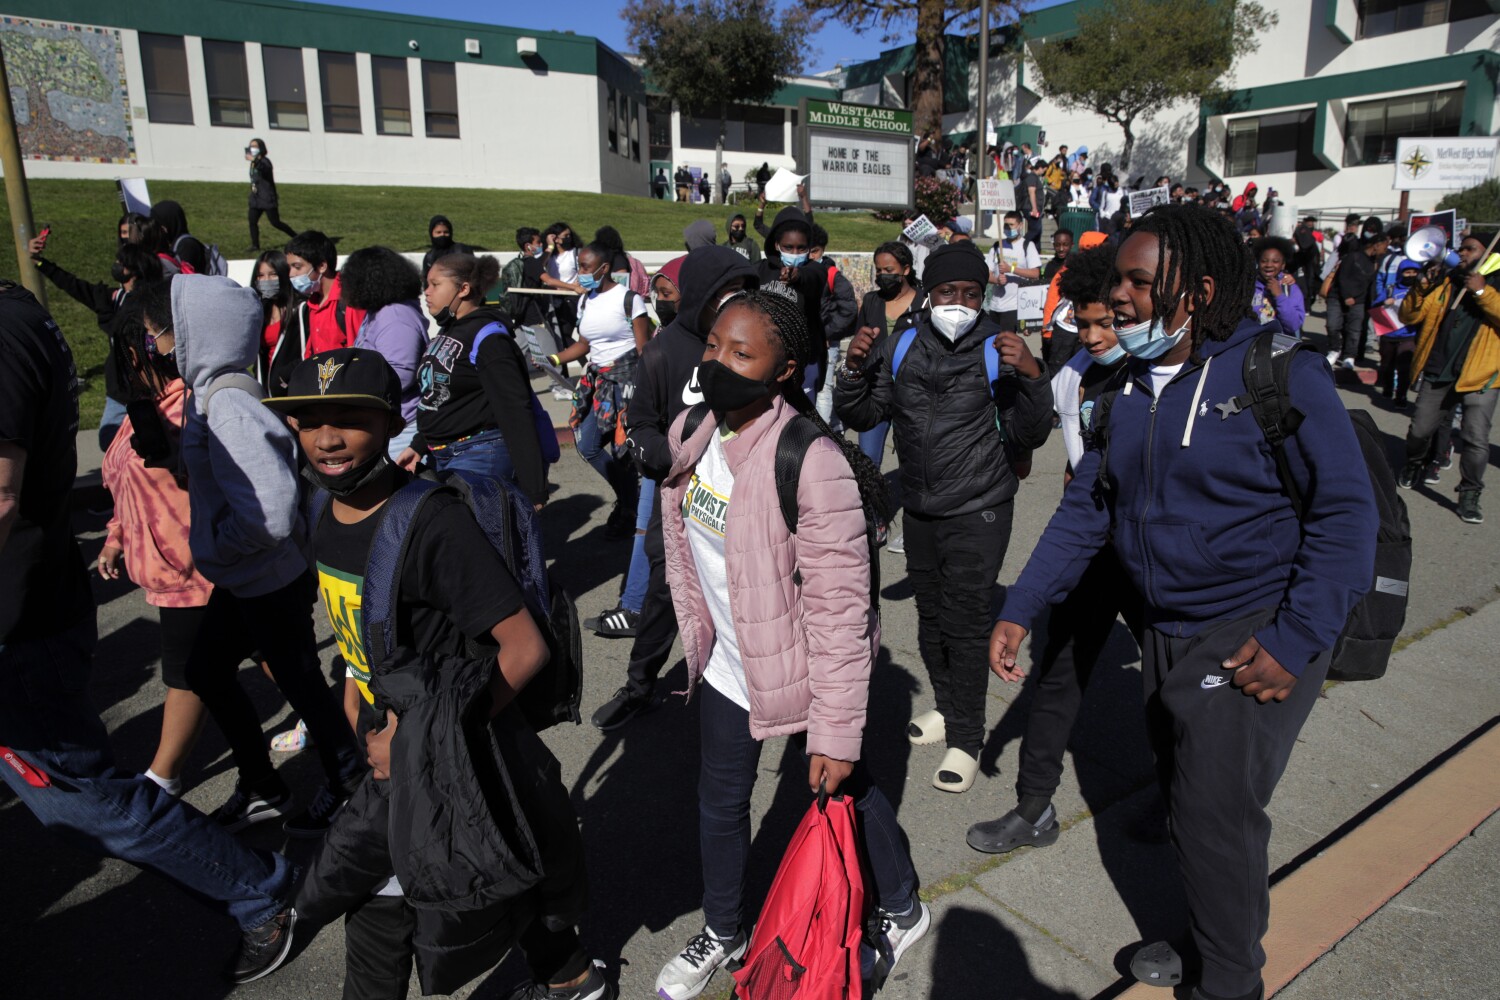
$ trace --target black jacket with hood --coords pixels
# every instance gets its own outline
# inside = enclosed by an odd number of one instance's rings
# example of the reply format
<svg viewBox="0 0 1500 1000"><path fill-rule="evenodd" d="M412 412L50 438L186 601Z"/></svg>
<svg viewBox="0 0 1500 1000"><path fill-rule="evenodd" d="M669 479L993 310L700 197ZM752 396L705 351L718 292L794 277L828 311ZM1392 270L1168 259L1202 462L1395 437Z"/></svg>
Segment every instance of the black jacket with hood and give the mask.
<svg viewBox="0 0 1500 1000"><path fill-rule="evenodd" d="M725 246L707 246L691 251L681 265L679 285L682 297L674 321L661 328L642 353L636 367L635 379L626 415L627 445L643 475L658 481L664 478L672 462L667 432L677 414L703 400L696 381L697 368L703 358L707 330L700 330L697 323L704 307L732 281L741 278L752 288L760 284L754 267L737 252Z"/></svg>
<svg viewBox="0 0 1500 1000"><path fill-rule="evenodd" d="M1011 499L1020 487L1006 451L1025 452L1041 447L1050 433L1053 409L1049 374L1043 364L1038 378L1028 378L1003 365L994 396L986 383L985 351L1001 327L983 313L973 327L953 344L932 330L926 309L917 314L916 333L896 379L892 378L891 363L898 336L885 337L867 359L860 379L837 378L834 408L847 426L861 432L889 419L894 431L904 509L924 517L952 517L975 513Z"/></svg>
<svg viewBox="0 0 1500 1000"><path fill-rule="evenodd" d="M742 255L752 264L758 264L762 258L762 252L760 247L751 235L747 218L742 212L733 212L726 221L726 245ZM728 234L732 231L732 224L737 219L746 223L746 236L736 243Z"/></svg>
<svg viewBox="0 0 1500 1000"><path fill-rule="evenodd" d="M160 250L173 256L192 267L197 274L207 273L209 266L208 250L201 241L189 234L185 212L177 201L165 200L152 205L150 219L160 229L162 236Z"/></svg>
<svg viewBox="0 0 1500 1000"><path fill-rule="evenodd" d="M828 267L817 261L809 260L796 270L788 284L796 292L808 324L813 359L823 359L826 355L826 336L822 313L823 300L829 289ZM790 228L801 228L811 237L811 218L797 207L786 207L778 213L765 239L764 256L758 266L760 285L779 280L783 265L777 244L783 232Z"/></svg>

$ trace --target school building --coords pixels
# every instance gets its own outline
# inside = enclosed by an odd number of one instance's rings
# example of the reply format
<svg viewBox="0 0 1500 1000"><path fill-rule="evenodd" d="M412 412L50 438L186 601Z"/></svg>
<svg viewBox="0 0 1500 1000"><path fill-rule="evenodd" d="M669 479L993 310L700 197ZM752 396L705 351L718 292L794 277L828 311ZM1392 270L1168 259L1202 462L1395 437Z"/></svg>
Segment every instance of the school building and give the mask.
<svg viewBox="0 0 1500 1000"><path fill-rule="evenodd" d="M416 185L569 190L646 196L651 190L654 161L670 175L678 163L711 170L718 123L697 121L649 93L638 66L592 37L278 0L194 0L188 3L120 3L115 0L0 0L0 31L28 174L38 177L239 180L245 178L244 148L252 136L265 140L280 182ZM726 160L738 183L761 163L792 166L795 107L802 96L837 97L835 84L815 77L789 81L770 107L733 107L726 135Z"/></svg>
<svg viewBox="0 0 1500 1000"><path fill-rule="evenodd" d="M1255 33L1259 46L1236 66L1228 99L1214 106L1188 100L1136 122L1136 143L1126 181L1144 175L1147 184L1162 174L1197 185L1217 176L1237 191L1254 179L1263 195L1270 187L1297 209L1394 208L1400 197L1392 188L1396 139L1403 137L1489 136L1500 126L1500 0L1260 0L1278 22ZM1093 166L1117 160L1124 139L1118 126L1091 113L1065 110L1043 95L1032 54L1042 45L1063 44L1077 32L1077 14L1098 5L1098 0L1078 0L1030 13L1018 27L992 33L988 116L1001 141L1028 142L1046 158L1061 144L1089 147ZM958 141L973 141L977 128L978 53L975 39L948 38L944 130ZM914 49L907 46L884 52L880 58L845 68L845 101L906 107ZM1413 191L1412 208L1431 208L1444 192Z"/></svg>

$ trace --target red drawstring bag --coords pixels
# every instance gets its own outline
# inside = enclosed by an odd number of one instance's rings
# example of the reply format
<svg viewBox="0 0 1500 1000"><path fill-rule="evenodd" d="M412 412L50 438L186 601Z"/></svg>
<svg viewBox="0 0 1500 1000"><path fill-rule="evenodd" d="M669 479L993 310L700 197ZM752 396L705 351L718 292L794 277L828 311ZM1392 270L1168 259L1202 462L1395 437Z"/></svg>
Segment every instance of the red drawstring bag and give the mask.
<svg viewBox="0 0 1500 1000"><path fill-rule="evenodd" d="M855 805L850 797L818 797L794 833L756 925L741 969L734 973L738 1000L845 1000L862 996L860 961L865 896L856 835Z"/></svg>

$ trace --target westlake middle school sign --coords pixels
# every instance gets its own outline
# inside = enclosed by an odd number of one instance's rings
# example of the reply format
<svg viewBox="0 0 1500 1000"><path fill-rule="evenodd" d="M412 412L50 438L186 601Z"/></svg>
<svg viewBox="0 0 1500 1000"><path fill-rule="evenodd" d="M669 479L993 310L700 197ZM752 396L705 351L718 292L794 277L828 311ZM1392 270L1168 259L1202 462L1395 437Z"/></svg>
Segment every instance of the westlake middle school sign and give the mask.
<svg viewBox="0 0 1500 1000"><path fill-rule="evenodd" d="M912 141L913 114L904 110L803 99L798 160L802 171L808 174L809 197L815 204L833 207L862 208L910 208L913 200L914 152Z"/></svg>

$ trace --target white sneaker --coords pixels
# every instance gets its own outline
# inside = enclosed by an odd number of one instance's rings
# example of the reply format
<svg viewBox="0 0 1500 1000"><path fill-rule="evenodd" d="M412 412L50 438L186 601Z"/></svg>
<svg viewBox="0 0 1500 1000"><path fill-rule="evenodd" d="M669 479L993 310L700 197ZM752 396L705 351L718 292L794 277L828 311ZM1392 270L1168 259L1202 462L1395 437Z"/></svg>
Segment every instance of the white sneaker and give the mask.
<svg viewBox="0 0 1500 1000"><path fill-rule="evenodd" d="M1352 370L1356 367L1354 359L1345 357L1340 363L1341 367L1347 370Z"/></svg>
<svg viewBox="0 0 1500 1000"><path fill-rule="evenodd" d="M1334 366L1338 364L1340 356L1340 350L1329 350L1325 356L1330 366Z"/></svg>
<svg viewBox="0 0 1500 1000"><path fill-rule="evenodd" d="M742 929L731 941L720 940L706 927L689 941L682 951L664 966L656 979L656 994L663 1000L689 1000L701 994L716 971L730 962L742 959L748 947L748 938Z"/></svg>
<svg viewBox="0 0 1500 1000"><path fill-rule="evenodd" d="M931 912L926 904L916 900L911 912L902 916L895 916L882 909L876 910L879 923L878 937L873 948L868 940L861 947L861 976L878 990L894 971L902 955L925 936L931 926Z"/></svg>
<svg viewBox="0 0 1500 1000"><path fill-rule="evenodd" d="M904 554L904 534L898 534L889 539L887 545L887 551L897 554Z"/></svg>

